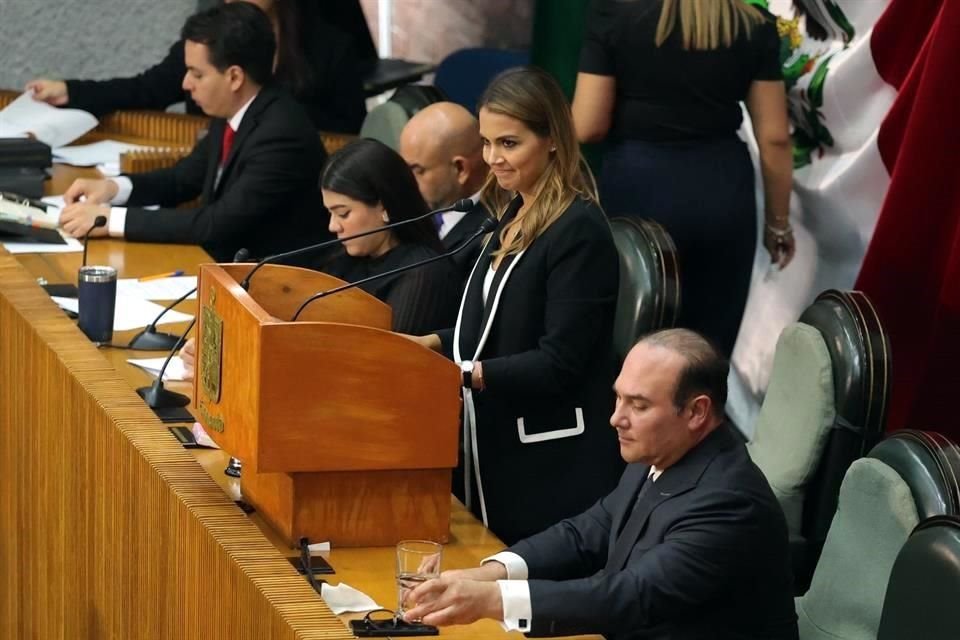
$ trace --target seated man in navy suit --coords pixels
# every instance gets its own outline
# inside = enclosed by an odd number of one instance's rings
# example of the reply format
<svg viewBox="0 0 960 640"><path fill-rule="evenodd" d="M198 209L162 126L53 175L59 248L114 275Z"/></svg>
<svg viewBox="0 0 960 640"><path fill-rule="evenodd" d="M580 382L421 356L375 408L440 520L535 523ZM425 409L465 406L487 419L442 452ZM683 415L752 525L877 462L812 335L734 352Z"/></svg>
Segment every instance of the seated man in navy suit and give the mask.
<svg viewBox="0 0 960 640"><path fill-rule="evenodd" d="M101 214L109 219L106 227L92 228L91 237L110 235L134 241L199 244L217 261L228 261L242 247L255 258L300 247L330 237L326 229L328 218L319 197L318 177L326 155L315 129L302 106L272 82L272 68L276 44L270 20L259 8L248 2L235 2L198 13L187 20L182 31L187 70L182 86L212 119L208 133L188 155L171 168L105 180L76 180L64 195L66 205L59 221L65 232L82 238ZM172 208L199 198L200 205L178 209ZM158 211L143 209L142 205L161 204Z"/></svg>
<svg viewBox="0 0 960 640"><path fill-rule="evenodd" d="M429 581L410 592L405 619L440 625L468 623L483 617L502 621L506 628L538 636L601 633L609 638L692 639L721 638L777 640L798 638L785 518L765 478L749 458L744 444L724 418L728 364L707 340L687 329L670 329L646 337L631 350L615 383L617 401L611 424L616 428L621 454L628 464L616 489L584 513L561 522L484 561L480 568L446 572L438 579Z"/></svg>
<svg viewBox="0 0 960 640"><path fill-rule="evenodd" d="M489 172L482 156L483 147L477 118L462 106L451 102L438 102L425 107L414 115L403 128L399 143L399 152L413 172L424 199L433 210L452 205L460 199L477 198ZM444 246L448 250L460 245L473 234L488 215L483 205L477 202L471 210L466 212L453 211L439 214L438 233ZM483 237L479 237L452 258L464 285L480 253Z"/></svg>

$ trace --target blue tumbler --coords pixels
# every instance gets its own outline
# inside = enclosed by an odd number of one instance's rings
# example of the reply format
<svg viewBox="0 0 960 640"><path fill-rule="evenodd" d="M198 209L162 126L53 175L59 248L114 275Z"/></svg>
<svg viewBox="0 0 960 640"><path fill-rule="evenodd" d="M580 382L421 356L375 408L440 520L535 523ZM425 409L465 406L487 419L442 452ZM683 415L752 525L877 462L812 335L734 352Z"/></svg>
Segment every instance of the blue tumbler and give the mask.
<svg viewBox="0 0 960 640"><path fill-rule="evenodd" d="M105 343L112 341L117 285L117 271L111 266L82 266L79 271L78 283L79 327L92 342Z"/></svg>

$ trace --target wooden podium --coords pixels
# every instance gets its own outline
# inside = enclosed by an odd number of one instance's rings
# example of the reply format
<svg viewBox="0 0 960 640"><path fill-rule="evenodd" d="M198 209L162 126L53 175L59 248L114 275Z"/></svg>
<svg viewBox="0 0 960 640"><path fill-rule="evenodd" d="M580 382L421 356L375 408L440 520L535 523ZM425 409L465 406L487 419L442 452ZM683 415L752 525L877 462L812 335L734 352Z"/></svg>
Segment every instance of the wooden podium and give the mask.
<svg viewBox="0 0 960 640"><path fill-rule="evenodd" d="M254 265L248 264L202 265L199 278L198 343L193 402L201 423L218 446L243 462L241 485L243 497L292 544L302 536L343 546L389 546L402 539L421 538L447 542L449 534L451 470L457 463L460 371L451 361L391 331L391 308L359 289L346 290L308 305L297 322L286 321L308 296L345 283L321 272L270 264L257 271L247 292L239 284Z"/></svg>

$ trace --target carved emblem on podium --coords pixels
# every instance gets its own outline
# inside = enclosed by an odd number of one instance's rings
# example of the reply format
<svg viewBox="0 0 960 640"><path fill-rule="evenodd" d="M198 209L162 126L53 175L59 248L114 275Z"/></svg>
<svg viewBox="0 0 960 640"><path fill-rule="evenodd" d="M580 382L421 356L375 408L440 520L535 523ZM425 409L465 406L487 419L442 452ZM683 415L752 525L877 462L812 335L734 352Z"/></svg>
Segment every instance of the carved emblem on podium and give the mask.
<svg viewBox="0 0 960 640"><path fill-rule="evenodd" d="M202 312L201 359L202 370L201 384L207 398L214 403L219 402L221 390L222 344L223 321L213 307L216 300L216 291L211 289L208 304L203 306Z"/></svg>

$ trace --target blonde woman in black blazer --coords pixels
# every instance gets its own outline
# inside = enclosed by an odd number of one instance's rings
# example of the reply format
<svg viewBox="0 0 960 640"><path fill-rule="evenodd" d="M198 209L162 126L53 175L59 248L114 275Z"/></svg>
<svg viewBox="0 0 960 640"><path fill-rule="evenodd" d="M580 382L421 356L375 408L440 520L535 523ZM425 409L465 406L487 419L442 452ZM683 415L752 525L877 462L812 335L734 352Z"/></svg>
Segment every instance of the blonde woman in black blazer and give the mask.
<svg viewBox="0 0 960 640"><path fill-rule="evenodd" d="M618 257L606 219L597 201L594 179L579 153L566 100L554 79L537 68L519 68L506 71L494 80L481 98L479 115L485 160L492 170L481 196L490 211L496 212L501 223L483 249L469 277L455 328L420 338L421 343L444 353L460 365L464 375L463 448L453 492L500 538L509 544L586 508L615 486L623 467L615 434L608 421L613 407L611 387L616 372L610 342L618 282Z"/></svg>

